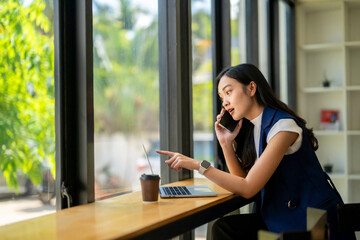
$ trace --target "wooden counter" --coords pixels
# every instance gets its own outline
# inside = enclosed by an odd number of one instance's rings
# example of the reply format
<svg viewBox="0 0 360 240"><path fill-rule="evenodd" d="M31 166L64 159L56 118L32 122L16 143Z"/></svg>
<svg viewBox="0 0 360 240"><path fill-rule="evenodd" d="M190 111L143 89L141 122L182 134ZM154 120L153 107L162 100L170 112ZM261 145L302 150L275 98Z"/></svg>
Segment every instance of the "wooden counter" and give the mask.
<svg viewBox="0 0 360 240"><path fill-rule="evenodd" d="M173 237L197 227L244 205L250 202L225 190L206 179L192 179L169 184L170 185L207 185L219 195L215 197L193 198L161 199L155 203L142 203L141 191L119 196L85 205L78 206L63 210L50 214L32 219L7 225L0 227L0 239L127 239L131 238L146 239L161 239Z"/></svg>

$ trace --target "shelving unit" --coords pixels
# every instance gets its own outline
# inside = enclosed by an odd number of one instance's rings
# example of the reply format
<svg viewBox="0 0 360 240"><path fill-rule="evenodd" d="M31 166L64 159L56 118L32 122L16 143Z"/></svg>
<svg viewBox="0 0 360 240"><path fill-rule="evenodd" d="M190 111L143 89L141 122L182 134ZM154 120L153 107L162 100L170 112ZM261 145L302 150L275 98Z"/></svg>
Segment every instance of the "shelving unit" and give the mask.
<svg viewBox="0 0 360 240"><path fill-rule="evenodd" d="M319 141L319 147L317 155L322 165L333 164L333 170L330 175L345 202L360 202L360 63L360 0L298 0L296 4L297 50L298 112L307 120L308 126L313 128ZM320 130L321 109L334 109L339 110L339 130ZM330 82L330 87L324 87L322 83L326 77Z"/></svg>

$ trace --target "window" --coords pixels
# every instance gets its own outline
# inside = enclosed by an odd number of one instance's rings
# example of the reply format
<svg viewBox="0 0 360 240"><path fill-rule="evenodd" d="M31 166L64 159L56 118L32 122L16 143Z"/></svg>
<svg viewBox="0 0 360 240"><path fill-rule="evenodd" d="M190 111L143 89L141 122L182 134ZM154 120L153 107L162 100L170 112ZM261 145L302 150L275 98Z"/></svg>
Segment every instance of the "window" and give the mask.
<svg viewBox="0 0 360 240"><path fill-rule="evenodd" d="M288 103L288 83L287 62L288 62L287 55L287 46L286 41L287 41L286 10L287 5L283 1L279 1L279 48L280 66L279 64L280 72L280 98L283 102Z"/></svg>
<svg viewBox="0 0 360 240"><path fill-rule="evenodd" d="M292 109L296 109L296 69L295 46L295 7L293 2L289 1L285 1L281 0L279 3L279 62L280 82L280 96L281 100L288 104Z"/></svg>
<svg viewBox="0 0 360 240"><path fill-rule="evenodd" d="M212 51L211 28L211 5L210 0L200 1L191 0L191 17L192 21L191 25L192 35L192 52L193 64L192 68L193 92L193 122L194 126L193 130L194 158L200 160L207 160L214 163L213 141L214 139L213 131L214 121L212 115L212 90L213 86L212 81ZM205 224L195 229L195 239L206 239L207 224ZM204 177L196 171L194 171L194 177Z"/></svg>
<svg viewBox="0 0 360 240"><path fill-rule="evenodd" d="M0 1L0 47L2 51L0 58L0 173L0 207L6 218L2 217L0 221L0 225L6 224L38 216L55 211L55 132L54 75L53 12L53 1L31 0L27 1Z"/></svg>
<svg viewBox="0 0 360 240"><path fill-rule="evenodd" d="M146 160L142 145L147 149L154 172L160 174L160 158L154 151L159 148L159 81L158 58L158 32L157 1L118 1L94 0L93 5L94 79L94 115L95 193L95 198L100 199L116 194L120 194L139 189L140 183L139 178L142 173L151 173Z"/></svg>
<svg viewBox="0 0 360 240"><path fill-rule="evenodd" d="M269 62L269 40L270 42L268 31L268 24L269 20L268 11L269 6L268 5L268 1L262 0L258 0L258 21L259 27L258 25L259 33L259 68L267 80L269 81L270 77Z"/></svg>
<svg viewBox="0 0 360 240"><path fill-rule="evenodd" d="M193 86L193 111L194 133L194 159L206 159L213 162L213 129L214 123L212 115L212 90L213 86L212 81L212 52L211 29L211 20L210 15L211 9L210 0L204 1L191 1L192 17L192 21L191 25L192 31L192 42L193 64L192 68ZM198 177L197 170L193 173Z"/></svg>
<svg viewBox="0 0 360 240"><path fill-rule="evenodd" d="M246 62L246 39L245 16L245 0L230 0L231 6L231 65L233 66L242 63Z"/></svg>

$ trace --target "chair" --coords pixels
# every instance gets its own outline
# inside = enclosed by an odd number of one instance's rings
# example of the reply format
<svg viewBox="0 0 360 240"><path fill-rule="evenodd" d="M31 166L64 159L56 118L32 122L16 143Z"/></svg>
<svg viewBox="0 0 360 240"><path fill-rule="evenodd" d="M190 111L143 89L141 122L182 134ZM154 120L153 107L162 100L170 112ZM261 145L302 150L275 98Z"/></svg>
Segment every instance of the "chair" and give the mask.
<svg viewBox="0 0 360 240"><path fill-rule="evenodd" d="M313 240L311 231L288 231L290 232L285 232L281 233L278 239L279 240ZM325 239L320 239L323 240Z"/></svg>
<svg viewBox="0 0 360 240"><path fill-rule="evenodd" d="M307 207L307 230L310 231L312 240L325 240L329 239L329 231L327 219L327 211L325 210Z"/></svg>
<svg viewBox="0 0 360 240"><path fill-rule="evenodd" d="M326 210L317 209L308 207L307 210L307 230L299 231L291 231L283 232L279 234L276 234L265 231L262 230L258 232L258 239L261 240L329 240L329 232L327 222L327 214Z"/></svg>
<svg viewBox="0 0 360 240"><path fill-rule="evenodd" d="M347 232L360 231L360 203L351 203L347 204L340 204L337 206L338 216L338 223L339 231L342 232Z"/></svg>

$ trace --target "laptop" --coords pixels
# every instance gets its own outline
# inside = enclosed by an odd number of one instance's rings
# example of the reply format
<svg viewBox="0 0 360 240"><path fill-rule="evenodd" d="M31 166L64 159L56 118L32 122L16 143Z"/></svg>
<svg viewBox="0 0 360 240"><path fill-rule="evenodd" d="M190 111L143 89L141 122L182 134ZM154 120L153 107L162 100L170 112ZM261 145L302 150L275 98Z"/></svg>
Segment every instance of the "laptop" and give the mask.
<svg viewBox="0 0 360 240"><path fill-rule="evenodd" d="M217 194L207 186L205 185L196 185L192 186L160 186L159 189L160 197L163 198L181 198L181 197L185 198L192 197L206 197L217 196Z"/></svg>
<svg viewBox="0 0 360 240"><path fill-rule="evenodd" d="M159 189L160 197L162 198L166 198L197 197L205 197L216 196L218 195L207 186L205 185L195 185L193 186L160 186ZM152 174L154 174L152 168L146 149L144 145L142 145L143 147L144 152Z"/></svg>

